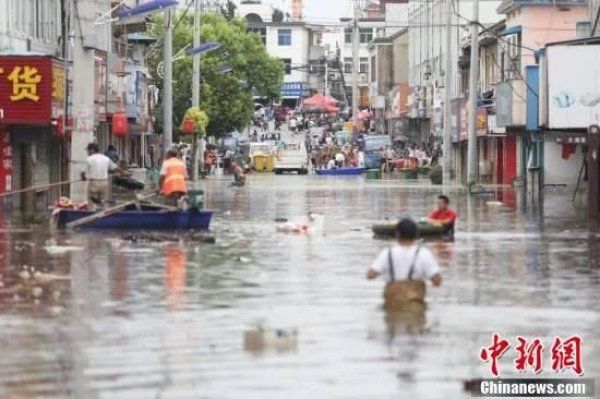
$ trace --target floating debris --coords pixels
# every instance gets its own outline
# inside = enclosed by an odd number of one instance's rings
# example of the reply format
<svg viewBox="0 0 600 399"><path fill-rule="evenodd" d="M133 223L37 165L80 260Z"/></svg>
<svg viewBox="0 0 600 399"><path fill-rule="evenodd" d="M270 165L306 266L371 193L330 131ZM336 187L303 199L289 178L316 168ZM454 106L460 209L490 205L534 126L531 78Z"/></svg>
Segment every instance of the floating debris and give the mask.
<svg viewBox="0 0 600 399"><path fill-rule="evenodd" d="M36 281L44 283L44 282L59 281L67 281L71 280L71 277L66 275L60 275L36 271L33 273L33 277Z"/></svg>
<svg viewBox="0 0 600 399"><path fill-rule="evenodd" d="M196 242L210 244L216 244L216 237L207 233L196 233L191 235L191 239Z"/></svg>
<svg viewBox="0 0 600 399"><path fill-rule="evenodd" d="M66 246L58 245L48 245L44 247L44 250L50 254L51 255L59 255L71 252L81 251L85 248L77 246L72 246L64 245Z"/></svg>
<svg viewBox="0 0 600 399"><path fill-rule="evenodd" d="M136 243L144 242L149 243L177 242L181 239L177 236L160 234L137 233L135 234L129 234L122 237L122 240L129 241Z"/></svg>
<svg viewBox="0 0 600 399"><path fill-rule="evenodd" d="M261 351L266 349L285 350L293 349L297 347L297 341L298 333L296 329L284 329L280 328L276 329L269 329L262 326L258 326L253 329L244 332L244 349L251 352Z"/></svg>

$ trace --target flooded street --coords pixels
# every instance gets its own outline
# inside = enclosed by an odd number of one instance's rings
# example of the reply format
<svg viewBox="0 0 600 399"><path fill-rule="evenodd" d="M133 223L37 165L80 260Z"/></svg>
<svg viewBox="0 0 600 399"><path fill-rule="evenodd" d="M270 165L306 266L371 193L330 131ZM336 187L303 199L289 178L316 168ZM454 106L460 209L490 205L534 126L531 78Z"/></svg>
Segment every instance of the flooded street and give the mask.
<svg viewBox="0 0 600 399"><path fill-rule="evenodd" d="M489 376L489 367L478 359L480 347L489 345L494 331L512 340L518 335L550 341L556 336L580 335L584 341L583 362L586 377L597 378L600 372L600 233L588 230L585 213L569 201L564 193L548 193L544 210L526 208L515 192L502 192L496 197L470 198L457 189L449 194L459 216L454 242L431 241L427 244L440 261L444 282L441 288L428 288L429 307L424 320L394 320L381 310L383 281L366 281L364 273L380 250L392 242L372 239L371 223L406 212L421 218L433 207L439 190L427 181L385 180L266 174L250 176L245 188L231 188L230 177L218 176L205 181L206 207L215 211L211 229L217 244L190 242L131 243L123 233L65 232L52 243L45 225L32 232L5 232L0 234L0 398L428 398L467 398L463 381ZM258 325L298 332L297 344L291 348L250 351L244 349L244 332ZM324 227L309 236L277 234L275 218L294 219L311 211L324 215ZM512 354L501 361L503 375L516 376Z"/></svg>

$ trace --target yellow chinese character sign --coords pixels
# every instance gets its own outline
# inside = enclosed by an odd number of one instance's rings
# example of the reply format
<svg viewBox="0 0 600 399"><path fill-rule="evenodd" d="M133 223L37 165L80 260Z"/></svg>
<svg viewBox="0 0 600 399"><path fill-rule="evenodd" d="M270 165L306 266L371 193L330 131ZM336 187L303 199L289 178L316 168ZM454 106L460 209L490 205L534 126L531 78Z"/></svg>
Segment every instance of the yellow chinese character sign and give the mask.
<svg viewBox="0 0 600 399"><path fill-rule="evenodd" d="M58 102L62 102L64 98L65 88L65 76L64 72L61 68L57 67L53 67L52 72L52 99Z"/></svg>
<svg viewBox="0 0 600 399"><path fill-rule="evenodd" d="M39 56L0 56L0 124L35 124L48 125L52 119L52 104L60 106L65 84L64 74L53 70L59 62L51 57Z"/></svg>
<svg viewBox="0 0 600 399"><path fill-rule="evenodd" d="M15 66L7 78L12 84L12 90L11 101L19 101L27 99L37 102L39 101L38 90L38 84L41 82L42 78L37 69L37 68L28 65L24 66Z"/></svg>

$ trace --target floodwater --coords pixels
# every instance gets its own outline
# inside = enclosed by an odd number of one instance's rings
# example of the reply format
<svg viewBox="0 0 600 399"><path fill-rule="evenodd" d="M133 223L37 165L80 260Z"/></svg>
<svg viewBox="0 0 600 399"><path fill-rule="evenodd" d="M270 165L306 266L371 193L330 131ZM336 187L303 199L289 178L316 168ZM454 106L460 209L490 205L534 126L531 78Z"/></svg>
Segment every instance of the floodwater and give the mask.
<svg viewBox="0 0 600 399"><path fill-rule="evenodd" d="M190 242L131 243L123 233L64 233L51 242L45 225L32 232L0 232L0 398L429 398L468 398L463 386L466 380L491 376L489 366L478 359L479 348L490 345L494 331L514 343L517 336L541 339L545 343L544 370L550 370L550 347L553 337L582 336L585 377L598 378L600 371L600 233L588 229L583 207L569 202L570 192L548 192L544 209L529 207L515 192L501 192L494 198L470 198L456 190L450 193L459 214L455 242L427 242L440 261L444 280L442 287L428 289L429 309L423 319L398 319L386 316L381 307L382 281L365 281L364 272L378 252L391 242L372 239L370 226L374 221L406 212L420 218L433 206L438 189L425 181L381 180L287 175L254 175L244 188L231 188L225 176L205 181L207 207L215 210L212 232L218 240L215 245ZM296 346L249 351L244 348L244 332L258 325L298 333ZM294 219L311 211L325 215L323 228L306 237L276 233L275 218ZM507 352L500 365L502 376L516 376L513 352Z"/></svg>

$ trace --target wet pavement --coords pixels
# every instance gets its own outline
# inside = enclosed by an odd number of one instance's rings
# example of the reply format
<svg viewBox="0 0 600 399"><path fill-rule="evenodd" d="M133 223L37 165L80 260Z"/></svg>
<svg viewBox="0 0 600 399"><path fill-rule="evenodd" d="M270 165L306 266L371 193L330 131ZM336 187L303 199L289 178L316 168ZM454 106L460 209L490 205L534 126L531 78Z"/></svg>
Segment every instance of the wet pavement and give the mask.
<svg viewBox="0 0 600 399"><path fill-rule="evenodd" d="M125 233L63 233L52 242L45 226L36 227L34 232L0 232L0 398L465 398L471 396L462 389L466 379L489 377L489 366L478 360L479 347L490 344L493 331L512 340L518 335L541 338L547 345L556 336L580 335L584 341L583 362L587 377L597 378L600 374L600 233L588 230L584 207L569 202L570 192L549 192L543 210L525 206L525 201L512 191L500 192L496 198L469 198L457 189L450 193L459 215L455 242L428 242L441 264L444 280L442 288L428 290L430 308L424 318L396 319L386 316L380 308L382 281L365 281L364 272L377 253L391 242L372 239L371 223L406 212L420 218L432 207L439 190L426 181L380 180L270 174L250 176L245 188L231 188L229 176L218 176L205 181L206 206L215 210L212 232L218 240L214 245L191 242L132 243L121 239ZM298 333L297 343L283 349L244 350L244 333L257 324ZM311 211L325 215L323 228L306 237L276 233L275 218L294 219ZM508 357L501 362L503 376L518 375Z"/></svg>

